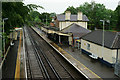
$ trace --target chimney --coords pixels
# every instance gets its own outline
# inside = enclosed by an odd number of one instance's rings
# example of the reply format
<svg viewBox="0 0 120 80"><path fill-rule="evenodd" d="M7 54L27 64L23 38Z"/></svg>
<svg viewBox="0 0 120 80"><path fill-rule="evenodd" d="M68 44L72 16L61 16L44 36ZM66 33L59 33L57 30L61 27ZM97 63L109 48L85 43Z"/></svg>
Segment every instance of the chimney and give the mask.
<svg viewBox="0 0 120 80"><path fill-rule="evenodd" d="M83 13L79 11L77 16L77 20L82 20Z"/></svg>
<svg viewBox="0 0 120 80"><path fill-rule="evenodd" d="M71 12L70 11L66 11L65 14L65 20L70 20Z"/></svg>

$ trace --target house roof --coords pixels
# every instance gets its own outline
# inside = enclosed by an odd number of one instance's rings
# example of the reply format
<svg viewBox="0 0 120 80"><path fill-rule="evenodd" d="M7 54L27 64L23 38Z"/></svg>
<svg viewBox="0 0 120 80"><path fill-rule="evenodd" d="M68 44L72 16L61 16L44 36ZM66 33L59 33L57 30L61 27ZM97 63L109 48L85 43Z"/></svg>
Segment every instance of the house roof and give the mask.
<svg viewBox="0 0 120 80"><path fill-rule="evenodd" d="M62 30L62 32L67 33L73 33L73 36L76 37L81 37L86 34L90 32L91 31L81 26L74 23L70 25Z"/></svg>
<svg viewBox="0 0 120 80"><path fill-rule="evenodd" d="M104 31L104 46L108 48L114 49L115 48L120 48L120 33L116 32ZM91 32L81 38L88 41L102 46L103 35L103 31L101 30L96 30L92 32Z"/></svg>
<svg viewBox="0 0 120 80"><path fill-rule="evenodd" d="M65 21L65 15L63 14L59 14L61 15L57 15L58 22L59 21ZM70 17L70 21L79 21L77 19L77 15L71 15ZM82 21L89 21L89 20L86 15L83 15L82 17Z"/></svg>
<svg viewBox="0 0 120 80"><path fill-rule="evenodd" d="M113 48L120 48L120 34L119 32L117 37L118 38L116 38L114 43Z"/></svg>

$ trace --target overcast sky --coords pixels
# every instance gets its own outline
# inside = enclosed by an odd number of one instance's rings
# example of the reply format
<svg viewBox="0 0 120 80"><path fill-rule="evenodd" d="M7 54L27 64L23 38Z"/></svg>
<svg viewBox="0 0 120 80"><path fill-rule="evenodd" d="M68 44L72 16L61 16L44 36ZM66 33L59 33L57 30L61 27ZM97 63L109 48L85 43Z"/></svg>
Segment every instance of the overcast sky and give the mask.
<svg viewBox="0 0 120 80"><path fill-rule="evenodd" d="M68 7L69 6L80 7L78 6L86 2L90 3L92 0L24 0L23 2L26 4L36 4L41 6L45 8L44 10L40 9L37 10L41 13L46 12L50 13L54 12L58 14L63 13ZM118 3L120 0L93 0L97 3L100 3L105 5L106 7L106 8L110 9L115 10L118 5Z"/></svg>

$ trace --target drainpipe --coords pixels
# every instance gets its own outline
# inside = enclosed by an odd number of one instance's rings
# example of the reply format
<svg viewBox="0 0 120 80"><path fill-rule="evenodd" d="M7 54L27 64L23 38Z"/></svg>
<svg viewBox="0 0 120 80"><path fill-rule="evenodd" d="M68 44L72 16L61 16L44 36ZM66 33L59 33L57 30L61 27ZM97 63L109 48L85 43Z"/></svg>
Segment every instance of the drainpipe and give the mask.
<svg viewBox="0 0 120 80"><path fill-rule="evenodd" d="M80 41L80 55L82 53L81 46L81 38Z"/></svg>
<svg viewBox="0 0 120 80"><path fill-rule="evenodd" d="M72 52L74 52L74 45L73 42L74 44L73 34L72 35Z"/></svg>
<svg viewBox="0 0 120 80"><path fill-rule="evenodd" d="M118 62L118 50L117 48L116 60L116 65Z"/></svg>
<svg viewBox="0 0 120 80"><path fill-rule="evenodd" d="M59 33L59 42L61 45L61 38Z"/></svg>

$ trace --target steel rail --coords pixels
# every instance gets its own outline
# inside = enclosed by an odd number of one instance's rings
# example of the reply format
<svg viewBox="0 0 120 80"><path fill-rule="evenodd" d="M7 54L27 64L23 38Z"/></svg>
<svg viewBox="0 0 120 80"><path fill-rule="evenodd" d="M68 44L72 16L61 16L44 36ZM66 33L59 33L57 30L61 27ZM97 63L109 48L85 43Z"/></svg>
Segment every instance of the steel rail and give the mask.
<svg viewBox="0 0 120 80"><path fill-rule="evenodd" d="M49 54L50 52L52 55L60 64L71 77L71 79L75 80L74 79L73 77L69 72L68 70L67 72L67 70L63 65L55 56L54 54L53 56L53 53L51 53L48 49ZM45 46L45 44L44 45L42 44L43 42L45 43L47 42L44 42L44 40L40 37L42 42L40 43L42 45L40 46ZM48 48L48 47L47 46L47 48ZM44 55L45 55L45 54L44 53Z"/></svg>
<svg viewBox="0 0 120 80"><path fill-rule="evenodd" d="M38 54L38 52L34 45L33 41L31 40L31 36L29 34L29 38L32 44L35 51L35 55L37 59L37 61L39 65L39 66L42 70L42 74L43 74L46 80L47 78L49 80L50 78L50 77L45 67L43 62L42 61L42 60ZM27 31L28 33L28 30ZM44 73L45 73L46 74L44 74Z"/></svg>
<svg viewBox="0 0 120 80"><path fill-rule="evenodd" d="M36 46L33 47L37 47L35 48L36 52L38 49L42 54L46 60L50 67L54 73L58 80L60 80L60 76L59 75L52 65L48 59L42 51L41 49ZM38 44L32 40L32 42L34 45ZM40 57L39 53L37 52L39 54L36 54ZM49 77L49 79L50 79L50 78Z"/></svg>

